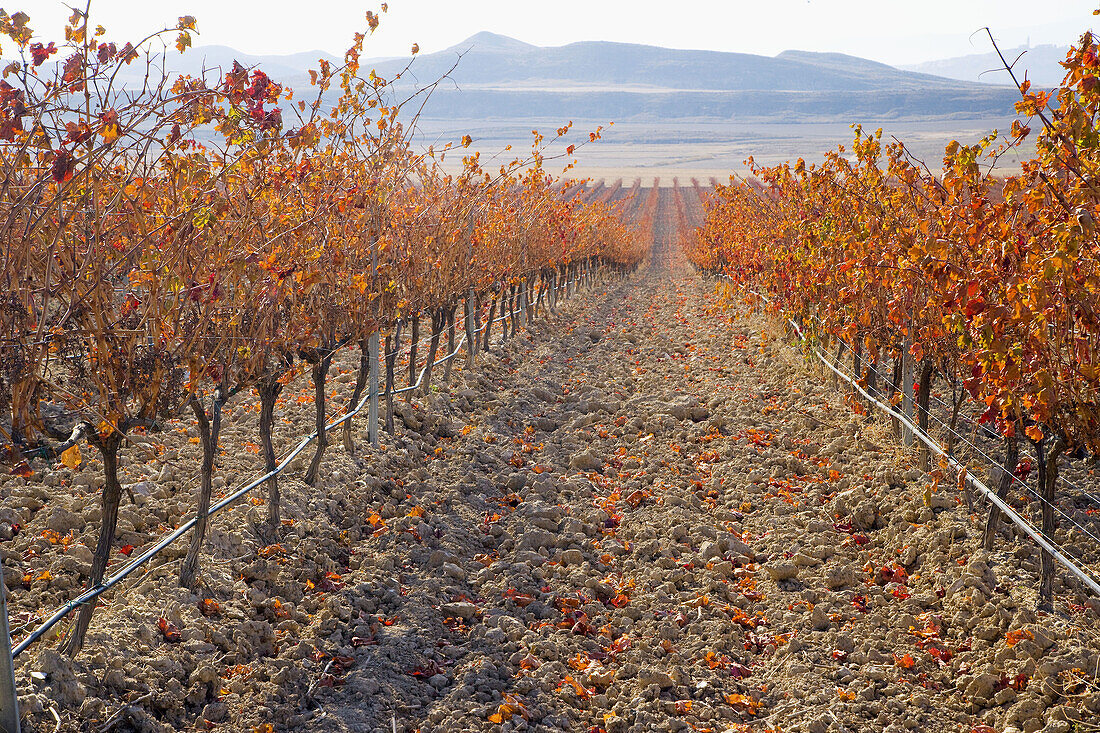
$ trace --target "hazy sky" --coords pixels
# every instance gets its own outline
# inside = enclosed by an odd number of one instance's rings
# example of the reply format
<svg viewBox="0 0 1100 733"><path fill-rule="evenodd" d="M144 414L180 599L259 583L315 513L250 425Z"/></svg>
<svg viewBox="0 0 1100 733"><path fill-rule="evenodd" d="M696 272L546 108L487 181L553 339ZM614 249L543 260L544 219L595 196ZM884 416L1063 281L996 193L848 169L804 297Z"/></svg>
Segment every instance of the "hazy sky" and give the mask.
<svg viewBox="0 0 1100 733"><path fill-rule="evenodd" d="M876 0L680 0L671 3L646 0L527 2L523 0L390 0L388 13L367 47L367 56L405 55L414 41L426 52L442 50L484 29L539 45L559 45L580 40L606 40L773 55L785 49L837 51L897 64L988 51L985 34L969 36L982 26L991 25L998 40L1014 46L1023 43L1068 43L1093 23L1098 0ZM95 0L92 5L92 21L107 26L112 39L132 40L185 14L197 16L200 35L195 45L220 44L253 54L286 53L319 49L340 55L354 29L364 26L364 12L381 4L342 0L317 0L310 2L275 0ZM9 13L21 9L30 14L36 34L45 40L62 38L66 7L57 0L18 0L6 6Z"/></svg>

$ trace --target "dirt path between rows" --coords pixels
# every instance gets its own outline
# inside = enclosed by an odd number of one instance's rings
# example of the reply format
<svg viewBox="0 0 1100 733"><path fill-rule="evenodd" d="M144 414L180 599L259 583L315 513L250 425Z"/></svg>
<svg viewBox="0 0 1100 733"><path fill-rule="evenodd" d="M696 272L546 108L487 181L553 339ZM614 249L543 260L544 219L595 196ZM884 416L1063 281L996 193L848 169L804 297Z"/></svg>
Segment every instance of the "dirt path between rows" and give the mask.
<svg viewBox="0 0 1100 733"><path fill-rule="evenodd" d="M498 367L496 395L472 399L461 449L412 475L397 515L425 506L417 541L401 528L354 548L374 565L373 586L392 590L374 614L398 620L375 629L374 645L341 651L356 658L341 687L319 698L310 730L566 730L570 731L735 730L970 730L981 723L1032 730L1076 715L1039 686L1068 670L1096 664L1086 633L1055 617L1037 626L1028 586L998 586L994 559L970 552L978 531L951 491L937 488L928 507L923 496L929 483L879 425L866 423L758 317L720 307L714 286L686 270L672 248L669 207L663 204L653 262L641 275L590 297L528 353ZM1009 566L1038 559L1026 544L1004 550L1000 559ZM1011 629L1022 635L1015 647L1004 642Z"/></svg>
<svg viewBox="0 0 1100 733"><path fill-rule="evenodd" d="M94 652L74 670L45 654L52 686L42 691L101 721L122 701L150 694L119 719L118 730L165 730L191 725L261 731L653 731L657 730L952 731L1065 731L1100 708L1095 692L1072 682L1070 670L1096 670L1096 614L1036 616L1031 582L999 583L1002 573L1031 573L1039 558L1026 543L1002 544L992 557L976 551L980 523L959 504L953 486L934 488L882 427L853 413L837 393L764 318L728 302L677 256L668 193L662 195L652 260L641 272L583 294L524 336L483 356L477 367L414 406L401 403L398 434L382 450L351 457L334 448L325 462L323 490L288 486L288 514L295 522L279 545L263 547L226 519L216 524L205 592L221 600L221 617L205 618L194 606L202 598L172 585L170 564L152 571L106 628L139 653ZM166 644L143 616L163 614L182 628L182 644Z"/></svg>

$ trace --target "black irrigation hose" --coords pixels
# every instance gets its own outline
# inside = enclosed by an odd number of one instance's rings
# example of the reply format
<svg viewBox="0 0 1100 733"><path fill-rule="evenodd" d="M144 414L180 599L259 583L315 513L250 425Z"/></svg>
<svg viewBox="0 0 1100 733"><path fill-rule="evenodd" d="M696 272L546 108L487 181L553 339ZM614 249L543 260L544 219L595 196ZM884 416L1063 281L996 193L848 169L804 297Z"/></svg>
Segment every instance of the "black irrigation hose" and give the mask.
<svg viewBox="0 0 1100 733"><path fill-rule="evenodd" d="M188 532L197 523L197 518L193 517L134 559L123 568L105 579L95 587L89 588L62 606L12 648L12 659L16 657L76 609L92 601L119 583ZM212 516L282 472L289 464L296 457L318 437L318 432L314 431L300 442L274 469L249 483L210 507L206 517ZM327 425L326 432L335 428L362 411L372 398L383 393L368 392L354 409ZM433 367L443 364L456 356L467 341L464 334L452 352L434 362ZM396 395L418 389L423 381L427 368L425 364L415 384L392 392ZM489 326L488 322L474 333L479 333ZM500 317L498 321L520 311L518 310Z"/></svg>
<svg viewBox="0 0 1100 733"><path fill-rule="evenodd" d="M831 364L827 357L811 346L814 354L827 368L854 387L865 398L884 412L898 419L922 442L933 452L942 457L956 470L964 473L966 480L983 494L1043 549L1068 570L1096 595L1100 598L1100 584L1081 568L1061 552L1059 546L1034 527L964 466L944 451L942 447L903 414L872 396L850 376ZM807 341L799 325L788 318L789 323L793 326L800 340ZM766 297L757 293L753 294L767 301Z"/></svg>

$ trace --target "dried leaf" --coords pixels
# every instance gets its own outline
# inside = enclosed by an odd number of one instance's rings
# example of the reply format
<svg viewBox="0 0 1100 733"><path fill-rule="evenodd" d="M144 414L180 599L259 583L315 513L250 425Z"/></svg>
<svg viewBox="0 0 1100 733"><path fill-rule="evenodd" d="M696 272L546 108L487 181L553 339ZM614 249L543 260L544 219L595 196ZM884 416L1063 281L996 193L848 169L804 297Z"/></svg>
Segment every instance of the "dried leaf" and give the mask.
<svg viewBox="0 0 1100 733"><path fill-rule="evenodd" d="M70 469L76 469L82 461L82 457L79 446L74 444L69 448L62 452L60 458L62 463Z"/></svg>

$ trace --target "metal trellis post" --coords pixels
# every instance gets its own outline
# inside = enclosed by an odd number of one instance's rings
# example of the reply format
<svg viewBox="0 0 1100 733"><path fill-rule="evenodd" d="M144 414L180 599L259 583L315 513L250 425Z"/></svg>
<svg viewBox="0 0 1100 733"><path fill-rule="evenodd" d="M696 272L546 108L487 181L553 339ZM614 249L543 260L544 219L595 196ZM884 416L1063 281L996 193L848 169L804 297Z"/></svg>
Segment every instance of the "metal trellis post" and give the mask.
<svg viewBox="0 0 1100 733"><path fill-rule="evenodd" d="M373 447L378 448L380 444L379 435L379 409L380 361L379 357L380 345L380 333L376 331L370 335L368 345L368 354L370 375L369 380L368 437Z"/></svg>
<svg viewBox="0 0 1100 733"><path fill-rule="evenodd" d="M5 733L19 733L18 695L15 683L11 641L6 604L6 588L4 583L2 567L0 567L0 729Z"/></svg>

